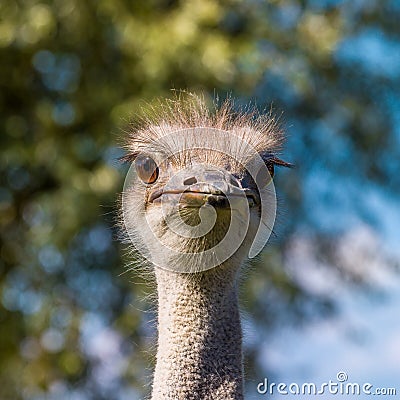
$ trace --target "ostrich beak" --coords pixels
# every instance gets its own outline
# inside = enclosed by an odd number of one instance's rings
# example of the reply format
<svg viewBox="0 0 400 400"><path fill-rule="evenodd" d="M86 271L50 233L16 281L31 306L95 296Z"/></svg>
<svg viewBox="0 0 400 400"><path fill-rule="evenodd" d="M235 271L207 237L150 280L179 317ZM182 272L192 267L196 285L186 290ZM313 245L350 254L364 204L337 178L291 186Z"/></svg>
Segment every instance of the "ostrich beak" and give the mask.
<svg viewBox="0 0 400 400"><path fill-rule="evenodd" d="M227 209L233 209L240 203L247 202L250 207L258 205L260 201L259 194L250 188L244 187L242 182L227 171L223 169L214 169L200 165L196 165L179 173L170 180L164 187L151 191L149 195L149 203L161 203L161 201L175 204L181 207L200 207L207 204L216 208Z"/></svg>

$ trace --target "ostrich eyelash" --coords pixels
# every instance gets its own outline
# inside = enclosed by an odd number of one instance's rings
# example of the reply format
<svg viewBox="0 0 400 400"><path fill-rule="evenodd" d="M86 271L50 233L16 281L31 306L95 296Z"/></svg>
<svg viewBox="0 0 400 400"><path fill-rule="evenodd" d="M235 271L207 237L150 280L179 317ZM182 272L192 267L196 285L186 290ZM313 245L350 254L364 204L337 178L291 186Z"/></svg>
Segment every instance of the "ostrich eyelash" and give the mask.
<svg viewBox="0 0 400 400"><path fill-rule="evenodd" d="M290 168L294 168L294 164L286 162L278 158L273 156L274 157L269 158L266 160L265 161L266 165L271 164L275 166L280 166Z"/></svg>
<svg viewBox="0 0 400 400"><path fill-rule="evenodd" d="M137 152L133 152L135 153L130 153L125 155L118 158L118 161L124 164L126 163L130 163L134 162L137 157L139 153Z"/></svg>
<svg viewBox="0 0 400 400"><path fill-rule="evenodd" d="M272 153L267 153L269 154L260 154L263 159L266 165L270 164L290 168L294 168L294 164L286 162L273 155ZM126 163L130 163L134 162L137 157L139 153L137 152L133 152L135 153L130 153L125 155L118 158L118 161L124 164Z"/></svg>
<svg viewBox="0 0 400 400"><path fill-rule="evenodd" d="M294 164L286 162L283 160L277 157L271 152L262 152L260 155L266 165L271 165L276 166L274 165L290 168L294 168Z"/></svg>

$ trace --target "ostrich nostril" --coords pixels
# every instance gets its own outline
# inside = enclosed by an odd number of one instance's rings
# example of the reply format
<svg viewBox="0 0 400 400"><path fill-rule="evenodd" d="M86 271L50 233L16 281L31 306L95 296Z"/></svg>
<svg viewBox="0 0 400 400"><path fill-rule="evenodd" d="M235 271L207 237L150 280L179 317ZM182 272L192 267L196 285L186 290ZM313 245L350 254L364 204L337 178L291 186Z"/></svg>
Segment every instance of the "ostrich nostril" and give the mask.
<svg viewBox="0 0 400 400"><path fill-rule="evenodd" d="M196 183L197 183L197 179L195 177L191 177L186 179L185 179L183 183L185 185L192 185Z"/></svg>

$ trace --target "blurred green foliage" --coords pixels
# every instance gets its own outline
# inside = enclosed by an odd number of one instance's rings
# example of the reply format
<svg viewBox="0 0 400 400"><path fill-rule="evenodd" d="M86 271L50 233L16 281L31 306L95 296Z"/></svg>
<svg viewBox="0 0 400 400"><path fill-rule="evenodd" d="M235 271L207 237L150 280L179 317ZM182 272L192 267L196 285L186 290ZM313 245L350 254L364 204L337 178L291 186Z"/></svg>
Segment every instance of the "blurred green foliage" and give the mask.
<svg viewBox="0 0 400 400"><path fill-rule="evenodd" d="M121 0L3 0L0 4L0 301L0 396L1 400L36 399L109 399L141 398L148 392L154 340L154 317L145 295L149 289L134 272L121 275L125 270L119 245L113 238L116 194L121 190L125 170L116 159L122 154L117 145L127 120L135 115L143 102L170 95L170 88L221 94L231 92L244 102L252 96L262 108L274 102L278 109L286 109L285 118L298 133L289 137L290 155L302 168L277 180L292 216L283 230L287 235L275 244L257 263L258 272L244 282L245 307L261 325L270 327L284 309L296 316L303 315L302 304L312 301L323 314L331 308L325 299L316 299L288 280L281 268L285 261L279 255L309 205L300 183L314 167L330 169L333 174L356 174L392 188L399 184L399 154L392 135L396 121L388 106L399 82L380 69L368 70L338 50L343 41L367 27L383 30L385 35L398 37L399 9L391 2L373 2L276 0L272 1L154 0L144 2ZM350 154L329 149L332 133L353 150ZM254 364L254 346L249 352L248 365ZM263 296L267 286L270 294Z"/></svg>

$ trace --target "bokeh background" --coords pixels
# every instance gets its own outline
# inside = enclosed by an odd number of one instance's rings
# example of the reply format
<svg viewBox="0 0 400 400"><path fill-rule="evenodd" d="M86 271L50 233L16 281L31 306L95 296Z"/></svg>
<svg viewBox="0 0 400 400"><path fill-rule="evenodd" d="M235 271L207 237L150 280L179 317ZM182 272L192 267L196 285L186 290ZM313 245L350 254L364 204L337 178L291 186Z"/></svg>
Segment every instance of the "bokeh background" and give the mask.
<svg viewBox="0 0 400 400"><path fill-rule="evenodd" d="M273 107L281 117L289 137L283 157L297 166L294 170L277 171L276 182L281 209L275 236L259 259L248 266L241 293L245 336L246 392L249 399L261 398L255 387L265 377L274 382L328 382L340 371L347 372L350 382L369 382L376 387L395 387L400 394L400 234L400 2L393 0L278 0L270 1L160 0L138 1L116 0L1 0L0 7L0 396L1 400L109 400L142 399L149 393L155 346L155 312L149 297L153 290L135 270L125 272L131 257L115 238L116 194L121 191L127 167L116 161L123 154L118 144L128 120L134 118L144 101L152 103L157 97L171 97L171 88L202 92L210 99L230 93L244 104L252 99L261 109Z"/></svg>

